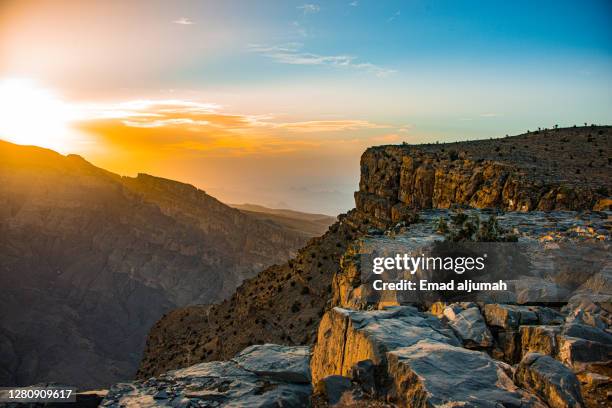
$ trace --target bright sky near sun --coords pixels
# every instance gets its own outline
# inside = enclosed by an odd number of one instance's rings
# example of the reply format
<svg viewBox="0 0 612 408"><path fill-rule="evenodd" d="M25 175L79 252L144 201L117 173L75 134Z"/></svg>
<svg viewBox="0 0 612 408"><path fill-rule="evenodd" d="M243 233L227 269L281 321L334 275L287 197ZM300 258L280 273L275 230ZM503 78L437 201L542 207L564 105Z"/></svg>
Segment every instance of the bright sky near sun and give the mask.
<svg viewBox="0 0 612 408"><path fill-rule="evenodd" d="M382 1L352 0L321 2L301 1L51 1L0 1L0 138L18 143L39 145L67 153L78 153L97 165L128 176L140 171L192 183L225 202L251 202L333 214L353 207L352 193L357 187L360 154L368 146L387 143L445 141L498 137L544 126L612 122L612 4L608 1Z"/></svg>

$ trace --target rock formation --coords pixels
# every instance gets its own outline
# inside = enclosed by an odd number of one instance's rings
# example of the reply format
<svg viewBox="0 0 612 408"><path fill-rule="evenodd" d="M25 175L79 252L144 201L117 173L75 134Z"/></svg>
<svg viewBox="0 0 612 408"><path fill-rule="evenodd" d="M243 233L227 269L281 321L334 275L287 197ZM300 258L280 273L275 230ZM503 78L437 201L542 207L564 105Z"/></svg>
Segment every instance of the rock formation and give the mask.
<svg viewBox="0 0 612 408"><path fill-rule="evenodd" d="M143 381L115 384L109 391L101 405L107 407L123 407L127 406L150 407L274 407L300 408L309 406L311 392L308 347L289 347L270 344L252 346L238 353L232 360L204 363L173 371Z"/></svg>
<svg viewBox="0 0 612 408"><path fill-rule="evenodd" d="M355 196L357 209L373 216L380 225L401 221L410 213L409 209L448 208L454 205L464 205L479 208L499 208L510 211L605 209L610 207L609 194L612 190L609 167L609 155L612 142L612 131L610 127L594 127L592 128L550 130L515 137L467 142L412 146L385 146L369 148L362 156L360 187Z"/></svg>

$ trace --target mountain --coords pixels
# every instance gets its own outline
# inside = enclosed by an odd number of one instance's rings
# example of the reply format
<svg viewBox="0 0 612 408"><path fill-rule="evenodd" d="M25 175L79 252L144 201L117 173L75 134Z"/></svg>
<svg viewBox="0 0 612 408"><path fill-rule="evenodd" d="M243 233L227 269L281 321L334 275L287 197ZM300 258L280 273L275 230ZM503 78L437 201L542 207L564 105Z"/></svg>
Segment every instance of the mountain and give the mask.
<svg viewBox="0 0 612 408"><path fill-rule="evenodd" d="M189 307L177 310L157 322L150 332L138 376L144 378L199 362L230 358L251 344L275 343L293 346L314 343L320 318L332 307L339 305L353 284L360 285L354 278L359 271L346 262L353 244L366 234L381 234L414 222L422 209L470 206L477 208L493 207L505 210L529 211L534 210L610 210L612 185L612 126L599 126L540 131L506 138L445 144L377 146L367 149L361 157L361 176L359 190L355 194L356 208L341 216L322 237L311 240L293 259L282 265L276 265L243 282L231 298L209 308Z"/></svg>
<svg viewBox="0 0 612 408"><path fill-rule="evenodd" d="M274 224L280 225L288 229L296 231L312 237L323 235L331 225L336 221L336 217L320 214L305 213L287 209L273 209L254 204L229 204L230 206L259 219L267 221Z"/></svg>
<svg viewBox="0 0 612 408"><path fill-rule="evenodd" d="M240 283L270 265L284 262L306 243L308 235L259 219L227 206L193 186L144 174L133 177L122 177L94 166L77 155L64 156L50 150L0 141L0 308L0 384L21 385L53 381L94 388L130 378L135 374L149 329L164 313L181 306L219 302L231 295Z"/></svg>

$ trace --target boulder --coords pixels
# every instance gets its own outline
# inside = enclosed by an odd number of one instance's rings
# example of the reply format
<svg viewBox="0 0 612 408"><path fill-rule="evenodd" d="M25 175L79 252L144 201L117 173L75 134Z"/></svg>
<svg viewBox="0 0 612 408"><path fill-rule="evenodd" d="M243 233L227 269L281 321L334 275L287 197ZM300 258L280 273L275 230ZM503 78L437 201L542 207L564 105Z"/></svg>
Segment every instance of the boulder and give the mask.
<svg viewBox="0 0 612 408"><path fill-rule="evenodd" d="M462 339L463 343L466 347L481 347L485 348L493 345L493 338L482 316L478 307L470 307L456 314L452 313L454 318L450 319L449 326L451 327L458 337ZM445 308L445 316L449 316L447 314Z"/></svg>
<svg viewBox="0 0 612 408"><path fill-rule="evenodd" d="M558 351L557 335L561 332L561 326L520 326L520 347L522 356L531 352L536 352L547 355L556 356Z"/></svg>
<svg viewBox="0 0 612 408"><path fill-rule="evenodd" d="M599 328L593 327L588 325L575 323L564 325L562 332L563 335L567 336L580 338L601 343L603 344L612 345L612 334L609 333Z"/></svg>
<svg viewBox="0 0 612 408"><path fill-rule="evenodd" d="M612 362L612 343L610 339L610 334L605 331L584 325L573 324L562 326L520 326L520 349L522 356L532 352L548 355L560 361L578 373L583 372L610 373L609 367Z"/></svg>
<svg viewBox="0 0 612 408"><path fill-rule="evenodd" d="M507 330L518 329L519 325L538 324L538 315L526 306L520 306L504 304L487 304L484 308L484 313L487 324L498 328Z"/></svg>
<svg viewBox="0 0 612 408"><path fill-rule="evenodd" d="M584 404L580 389L580 384L575 374L568 368L556 360L549 356L537 353L528 353L522 360L515 372L514 379L516 384L535 393L545 400L548 405L552 408L583 408Z"/></svg>
<svg viewBox="0 0 612 408"><path fill-rule="evenodd" d="M585 371L609 373L612 362L612 344L605 344L595 341L579 338L561 335L557 337L558 346L557 359L577 372Z"/></svg>
<svg viewBox="0 0 612 408"><path fill-rule="evenodd" d="M608 326L602 319L599 315L580 309L575 309L566 317L566 322L570 324L577 324L588 325L600 329L606 329Z"/></svg>
<svg viewBox="0 0 612 408"><path fill-rule="evenodd" d="M282 381L307 384L311 382L309 360L310 348L306 346L298 347L291 347L272 344L267 344L263 345L254 345L244 349L231 360L244 369L255 374Z"/></svg>
<svg viewBox="0 0 612 408"><path fill-rule="evenodd" d="M403 306L373 311L361 311L349 310L336 307L325 314L319 326L317 341L313 353L311 361L311 369L313 384L330 375L337 375L350 376L354 365L363 360L371 360L375 366L382 367L386 366L386 352L402 347L410 346L422 340L452 344L457 346L461 344L451 329L444 326L440 320L433 316L419 312L416 308L409 306Z"/></svg>
<svg viewBox="0 0 612 408"><path fill-rule="evenodd" d="M387 353L389 375L393 382L391 394L395 401L401 405L417 408L442 407L485 407L496 408L501 406L512 407L546 407L537 397L516 387L506 372L507 367L503 367L484 353L470 350L448 344L423 340L411 346L397 349Z"/></svg>

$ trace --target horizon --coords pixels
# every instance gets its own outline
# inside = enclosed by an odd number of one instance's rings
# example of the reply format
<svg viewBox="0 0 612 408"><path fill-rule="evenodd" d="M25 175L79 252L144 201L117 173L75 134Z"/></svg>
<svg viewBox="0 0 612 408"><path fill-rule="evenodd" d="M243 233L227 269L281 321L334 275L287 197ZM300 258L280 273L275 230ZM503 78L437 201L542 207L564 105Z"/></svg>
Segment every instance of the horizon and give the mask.
<svg viewBox="0 0 612 408"><path fill-rule="evenodd" d="M0 7L0 138L14 143L35 145L82 156L94 165L122 175L145 173L192 184L225 203L251 203L272 207L334 215L352 208L359 177L359 157L367 147L381 144L450 142L500 137L558 124L562 127L585 123L612 124L612 5L605 1L588 1L589 6L567 2L462 3L337 1L333 2L175 2L91 3L67 1L6 1Z"/></svg>

